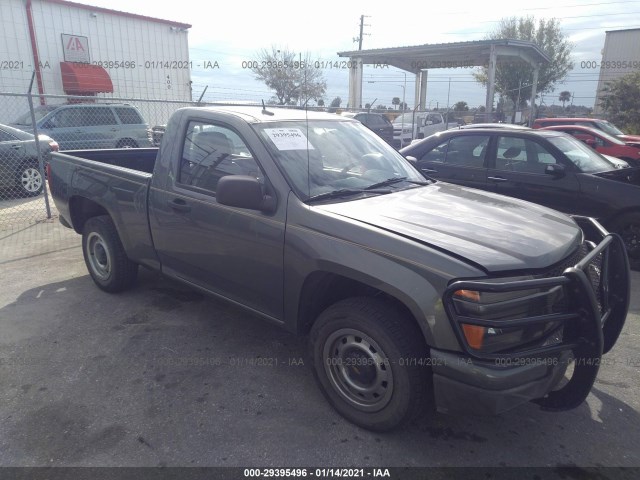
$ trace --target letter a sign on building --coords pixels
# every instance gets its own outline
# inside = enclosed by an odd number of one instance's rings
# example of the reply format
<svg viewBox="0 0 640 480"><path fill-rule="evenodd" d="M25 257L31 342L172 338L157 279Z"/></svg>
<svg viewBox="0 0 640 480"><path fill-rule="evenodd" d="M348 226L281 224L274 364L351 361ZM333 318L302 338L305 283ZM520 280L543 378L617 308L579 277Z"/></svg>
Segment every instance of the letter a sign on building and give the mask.
<svg viewBox="0 0 640 480"><path fill-rule="evenodd" d="M68 62L76 62L89 63L90 61L88 37L74 35L62 34L62 39L64 56L64 60Z"/></svg>

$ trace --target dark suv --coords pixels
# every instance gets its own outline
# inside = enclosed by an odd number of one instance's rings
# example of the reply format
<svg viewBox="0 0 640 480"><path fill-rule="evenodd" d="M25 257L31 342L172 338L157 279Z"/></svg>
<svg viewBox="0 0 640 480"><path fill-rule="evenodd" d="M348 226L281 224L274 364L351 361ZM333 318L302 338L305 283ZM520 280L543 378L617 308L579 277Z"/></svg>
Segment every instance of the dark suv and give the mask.
<svg viewBox="0 0 640 480"><path fill-rule="evenodd" d="M362 112L360 113L346 112L341 115L351 118L353 118L359 121L364 125L375 133L389 144L393 144L393 125L384 115L375 113L366 113Z"/></svg>
<svg viewBox="0 0 640 480"><path fill-rule="evenodd" d="M136 107L128 104L103 104L88 103L80 104L47 105L37 108L35 112L38 132L49 136L58 142L61 150L117 148L135 148L152 146L151 131L148 124ZM13 127L32 133L31 115L28 111L14 122Z"/></svg>

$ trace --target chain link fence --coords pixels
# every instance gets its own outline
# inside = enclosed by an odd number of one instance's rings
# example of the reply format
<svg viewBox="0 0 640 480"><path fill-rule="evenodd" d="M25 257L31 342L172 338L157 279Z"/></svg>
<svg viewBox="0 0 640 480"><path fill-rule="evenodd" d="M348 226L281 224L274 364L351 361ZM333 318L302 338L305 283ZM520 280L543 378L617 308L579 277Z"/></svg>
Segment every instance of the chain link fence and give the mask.
<svg viewBox="0 0 640 480"><path fill-rule="evenodd" d="M199 103L141 99L66 96L58 95L33 95L33 113L30 109L28 94L0 93L0 231L19 229L27 225L44 221L56 216L55 205L46 197L45 170L52 151L85 149L124 148L146 148L155 146L159 143L166 123L173 112L182 107L205 104ZM35 118L43 167L39 162L32 119Z"/></svg>

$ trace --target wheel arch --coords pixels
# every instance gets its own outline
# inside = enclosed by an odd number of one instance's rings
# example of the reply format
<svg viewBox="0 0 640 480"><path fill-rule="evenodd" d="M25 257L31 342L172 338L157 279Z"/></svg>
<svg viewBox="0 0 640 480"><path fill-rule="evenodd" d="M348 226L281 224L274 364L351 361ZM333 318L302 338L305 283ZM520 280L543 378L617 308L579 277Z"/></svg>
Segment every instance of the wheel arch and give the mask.
<svg viewBox="0 0 640 480"><path fill-rule="evenodd" d="M355 275L351 276L326 270L322 270L309 273L303 282L298 299L296 331L306 336L320 313L333 304L350 297L369 297L382 299L391 304L401 311L406 319L418 326L427 344L432 346L432 335L425 322L419 320L422 316L419 305L403 292L377 279L365 279L359 278Z"/></svg>
<svg viewBox="0 0 640 480"><path fill-rule="evenodd" d="M602 220L603 225L608 229L618 221L622 217L629 214L640 214L640 207L636 206L631 206L617 211L612 215Z"/></svg>
<svg viewBox="0 0 640 480"><path fill-rule="evenodd" d="M82 234L85 223L91 218L93 217L105 215L112 217L105 207L101 205L97 202L81 196L72 196L69 200L69 211L73 228L77 233Z"/></svg>

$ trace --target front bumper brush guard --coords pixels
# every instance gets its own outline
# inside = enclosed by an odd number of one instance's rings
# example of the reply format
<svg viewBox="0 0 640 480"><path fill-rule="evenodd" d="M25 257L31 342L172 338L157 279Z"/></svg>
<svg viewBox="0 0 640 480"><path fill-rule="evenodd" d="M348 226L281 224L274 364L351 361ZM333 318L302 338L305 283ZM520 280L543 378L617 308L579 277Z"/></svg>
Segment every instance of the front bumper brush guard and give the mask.
<svg viewBox="0 0 640 480"><path fill-rule="evenodd" d="M574 216L574 220L581 226L588 240L599 239L599 243L573 267L566 268L561 276L501 283L494 283L479 281L456 281L448 287L444 297L444 303L461 345L467 354L481 360L494 360L532 358L541 358L557 352L571 350L574 358L574 370L570 379L562 388L549 392L545 397L534 400L543 410L554 411L570 410L579 406L587 397L596 379L603 354L609 352L618 339L625 322L629 306L630 294L630 275L629 262L623 241L619 235L607 232L600 224L591 218ZM575 321L570 332L561 344L502 354L484 354L470 348L463 336L459 320L452 302L453 293L458 290L472 290L492 292L502 292L541 287L550 287L563 284L571 300L568 314L554 314L513 320L510 325L523 325L556 320ZM602 311L590 278L586 271L598 255L602 255L599 290ZM464 318L464 323L493 327L505 326L505 320L498 321Z"/></svg>

